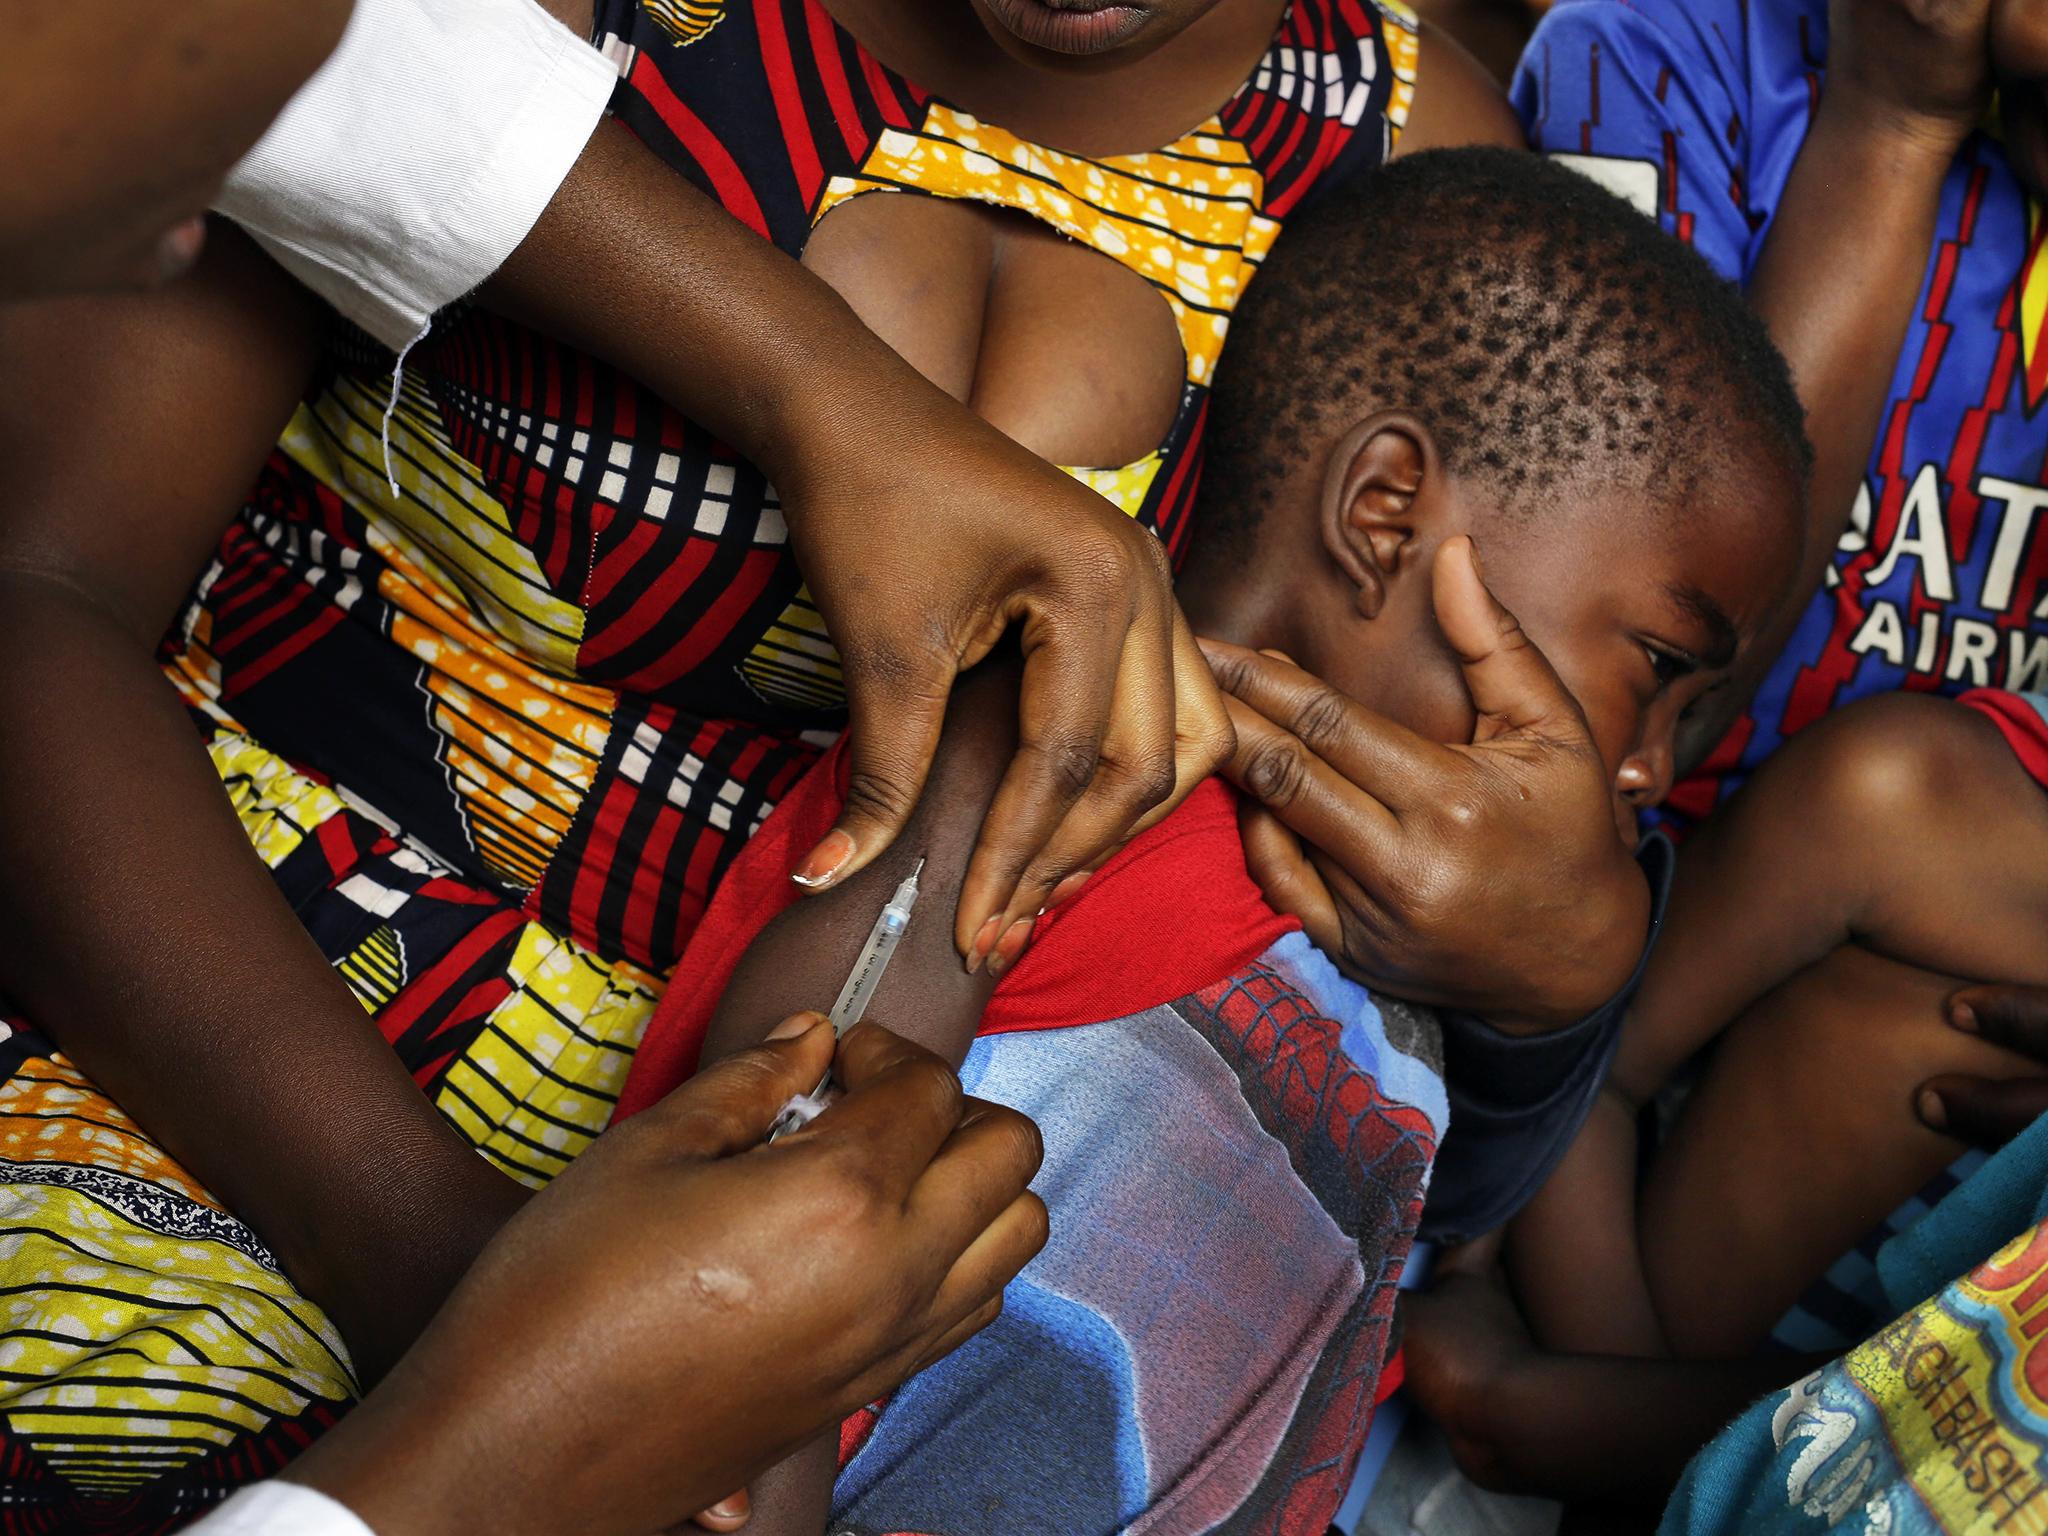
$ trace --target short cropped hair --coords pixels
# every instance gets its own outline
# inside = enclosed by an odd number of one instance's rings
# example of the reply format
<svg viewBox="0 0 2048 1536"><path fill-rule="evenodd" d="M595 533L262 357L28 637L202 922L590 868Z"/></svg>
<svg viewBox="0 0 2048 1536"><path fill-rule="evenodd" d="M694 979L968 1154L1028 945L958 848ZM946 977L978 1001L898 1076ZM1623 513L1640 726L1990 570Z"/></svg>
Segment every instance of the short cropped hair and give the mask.
<svg viewBox="0 0 2048 1536"><path fill-rule="evenodd" d="M1529 510L1545 491L1592 473L1647 492L1660 503L1680 503L1741 433L1803 483L1812 465L1803 412L1784 359L1736 288L1643 214L1583 176L1532 154L1489 147L1418 152L1354 180L1292 217L1237 309L1215 385L1196 546L1242 548L1302 453L1321 451L1328 436L1377 409L1410 408L1429 426L1447 470L1485 482L1509 511Z"/></svg>

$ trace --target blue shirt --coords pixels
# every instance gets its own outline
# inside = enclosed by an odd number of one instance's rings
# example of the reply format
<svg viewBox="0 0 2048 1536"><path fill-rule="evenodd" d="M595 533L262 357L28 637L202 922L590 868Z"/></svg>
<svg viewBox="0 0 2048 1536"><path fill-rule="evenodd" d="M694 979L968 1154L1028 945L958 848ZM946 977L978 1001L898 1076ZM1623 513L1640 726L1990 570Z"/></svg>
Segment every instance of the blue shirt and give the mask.
<svg viewBox="0 0 2048 1536"><path fill-rule="evenodd" d="M1995 137L1978 132L1961 151L1943 187L1936 232L1874 452L1831 570L1749 710L1697 779L1673 795L1674 810L1698 816L1795 730L1856 697L1902 688L1949 694L1984 686L2022 690L2048 688L2048 488L2043 488L2048 419L2037 413L2048 388L2048 346L2038 346L2048 289L2048 260L2038 260L2038 206L2014 176ZM1536 31L1513 84L1514 101L1537 147L1570 159L1655 215L1728 278L1748 283L1819 97L1827 52L1826 0L1561 0ZM1843 241L1871 237L1851 226Z"/></svg>

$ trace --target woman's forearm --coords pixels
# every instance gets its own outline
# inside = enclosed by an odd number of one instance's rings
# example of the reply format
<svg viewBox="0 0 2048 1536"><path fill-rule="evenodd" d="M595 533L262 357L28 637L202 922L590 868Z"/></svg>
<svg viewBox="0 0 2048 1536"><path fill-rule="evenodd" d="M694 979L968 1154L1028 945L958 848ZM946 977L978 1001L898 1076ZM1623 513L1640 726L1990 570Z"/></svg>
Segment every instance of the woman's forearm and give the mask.
<svg viewBox="0 0 2048 1536"><path fill-rule="evenodd" d="M621 125L608 121L599 127L570 176L524 242L485 286L480 296L490 307L587 351L645 383L675 408L707 427L778 480L791 470L807 439L820 434L841 410L901 392L909 401L944 408L939 392L865 325L832 288L678 175Z"/></svg>
<svg viewBox="0 0 2048 1536"><path fill-rule="evenodd" d="M144 650L85 597L43 578L0 575L0 649L18 659L0 682L0 850L0 921L12 940L0 953L0 989L195 1175L254 1227L305 1291L334 1310L346 1334L368 1296L369 1267L388 1280L389 1337L420 1325L521 1193L479 1159L428 1103L304 929L252 850L180 704ZM362 1373L380 1370L377 1342L351 1337Z"/></svg>
<svg viewBox="0 0 2048 1536"><path fill-rule="evenodd" d="M156 293L0 309L0 646L13 660L0 680L0 989L203 1183L257 1229L299 1285L334 1314L368 1378L420 1325L520 1191L478 1160L432 1110L302 927L250 845L185 712L152 658L158 637L235 512L303 390L320 325L301 292L234 231L218 227L193 275Z"/></svg>

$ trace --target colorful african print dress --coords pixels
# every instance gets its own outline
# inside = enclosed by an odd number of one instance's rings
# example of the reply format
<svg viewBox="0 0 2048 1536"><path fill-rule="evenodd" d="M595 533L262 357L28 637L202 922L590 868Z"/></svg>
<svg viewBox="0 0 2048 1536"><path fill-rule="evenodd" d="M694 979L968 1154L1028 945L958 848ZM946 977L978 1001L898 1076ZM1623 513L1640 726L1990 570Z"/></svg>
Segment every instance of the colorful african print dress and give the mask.
<svg viewBox="0 0 2048 1536"><path fill-rule="evenodd" d="M521 327L472 310L448 317L410 356L384 442L391 359L339 344L164 642L164 672L187 702L257 854L431 1100L497 1167L533 1185L557 1173L604 1126L662 984L734 854L841 721L836 657L790 557L776 493L757 470L628 377ZM1399 0L1293 0L1256 75L1207 123L1156 152L1094 160L1056 153L979 122L880 65L811 0L603 0L596 31L622 73L616 115L737 218L793 254L829 208L865 192L980 199L1039 219L1151 282L1173 313L1185 351L1185 387L1167 436L1136 463L1074 472L1181 553L1189 537L1210 378L1236 301L1293 207L1388 154L1412 98L1417 35ZM280 1465L347 1406L353 1391L344 1344L261 1244L51 1047L63 1021L11 1018L0 1069L0 1243L0 1531L161 1530Z"/></svg>

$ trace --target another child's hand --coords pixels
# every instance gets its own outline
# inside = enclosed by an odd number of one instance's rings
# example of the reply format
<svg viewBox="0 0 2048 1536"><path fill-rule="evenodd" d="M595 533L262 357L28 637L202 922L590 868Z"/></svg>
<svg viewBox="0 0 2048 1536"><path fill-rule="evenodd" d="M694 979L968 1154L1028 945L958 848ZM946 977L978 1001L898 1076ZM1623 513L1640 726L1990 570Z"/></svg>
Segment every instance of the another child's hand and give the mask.
<svg viewBox="0 0 2048 1536"><path fill-rule="evenodd" d="M1498 1259L1499 1234L1442 1253L1428 1289L1401 1296L1406 1383L1424 1413L1444 1431L1462 1471L1483 1487L1499 1488L1507 1481L1493 1408L1509 1373L1538 1355L1538 1349L1510 1293Z"/></svg>
<svg viewBox="0 0 2048 1536"><path fill-rule="evenodd" d="M1945 163L1983 116L1991 93L1990 26L1995 0L1830 0L1829 75L1823 102L1826 110L1855 112L1867 130L1897 134L1908 144L1925 145Z"/></svg>
<svg viewBox="0 0 2048 1536"><path fill-rule="evenodd" d="M1999 1078L1946 1075L1927 1080L1916 1092L1915 1103L1920 1119L1932 1129L1989 1149L2004 1145L2048 1111L2048 988L2014 985L1964 987L1949 998L1945 1011L1951 1025L2044 1064L2042 1073L2026 1077Z"/></svg>
<svg viewBox="0 0 2048 1536"><path fill-rule="evenodd" d="M1442 746L1368 710L1281 658L1203 641L1229 705L1238 748L1224 772L1255 801L1244 827L1249 868L1272 905L1300 917L1311 939L1360 981L1413 1001L1465 1009L1510 1026L1560 1028L1600 1008L1628 980L1647 938L1649 888L1618 828L1614 795L1583 715L1538 648L1485 586L1468 541L1452 541L1436 562L1434 594L1439 625L1460 659L1478 723L1471 744Z"/></svg>

